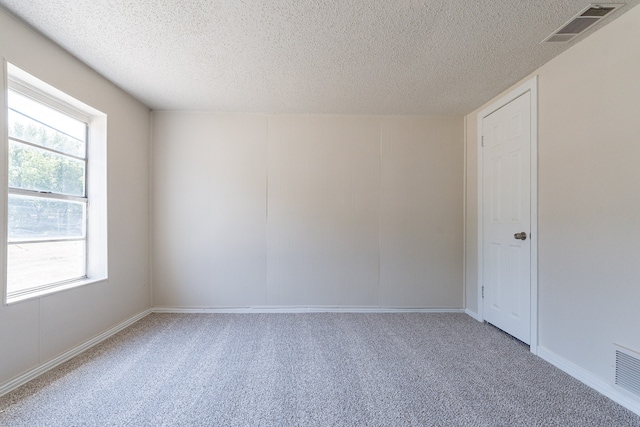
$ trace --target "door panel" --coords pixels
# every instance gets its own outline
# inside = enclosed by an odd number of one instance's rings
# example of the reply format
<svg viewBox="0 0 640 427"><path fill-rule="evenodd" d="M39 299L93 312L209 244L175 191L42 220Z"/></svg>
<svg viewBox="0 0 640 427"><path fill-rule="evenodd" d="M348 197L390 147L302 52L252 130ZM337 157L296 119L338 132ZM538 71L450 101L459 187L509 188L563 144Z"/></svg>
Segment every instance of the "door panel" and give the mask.
<svg viewBox="0 0 640 427"><path fill-rule="evenodd" d="M484 148L483 155L483 261L484 315L486 320L526 343L530 342L531 255L530 238L523 240L515 239L515 233L525 232L530 236L531 224L530 212L531 196L530 141L531 113L530 93L528 92L483 119Z"/></svg>

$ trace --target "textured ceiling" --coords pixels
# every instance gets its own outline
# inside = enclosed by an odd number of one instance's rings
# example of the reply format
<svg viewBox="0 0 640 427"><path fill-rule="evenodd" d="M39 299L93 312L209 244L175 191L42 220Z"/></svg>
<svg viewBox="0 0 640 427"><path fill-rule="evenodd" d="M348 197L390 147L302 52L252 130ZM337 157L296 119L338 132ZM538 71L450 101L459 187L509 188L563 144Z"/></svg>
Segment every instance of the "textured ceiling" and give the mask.
<svg viewBox="0 0 640 427"><path fill-rule="evenodd" d="M0 0L1 4L109 79L155 110L205 110L231 112L387 114L461 115L471 111L581 39L584 35L567 44L538 44L589 3L581 0L376 0L67 0ZM640 0L628 0L627 5L595 27L600 27L628 10Z"/></svg>

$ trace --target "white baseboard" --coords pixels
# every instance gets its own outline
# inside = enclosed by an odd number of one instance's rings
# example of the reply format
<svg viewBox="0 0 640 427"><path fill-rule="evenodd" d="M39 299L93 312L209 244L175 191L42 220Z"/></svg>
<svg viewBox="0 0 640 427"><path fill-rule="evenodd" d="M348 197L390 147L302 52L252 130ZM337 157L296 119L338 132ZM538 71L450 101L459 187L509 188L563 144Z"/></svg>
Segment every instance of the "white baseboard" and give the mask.
<svg viewBox="0 0 640 427"><path fill-rule="evenodd" d="M539 346L537 350L537 355L546 361L595 390L638 415L640 415L640 399L631 396L627 394L581 367L545 348Z"/></svg>
<svg viewBox="0 0 640 427"><path fill-rule="evenodd" d="M464 312L471 317L476 320L480 322L484 321L480 318L479 314L468 309L465 309Z"/></svg>
<svg viewBox="0 0 640 427"><path fill-rule="evenodd" d="M204 307L154 307L150 310L155 313L335 313L434 313L464 313L464 309L417 308L396 308L374 307L318 306L311 306L309 307L238 307L226 308Z"/></svg>
<svg viewBox="0 0 640 427"><path fill-rule="evenodd" d="M50 370L69 360L92 347L96 345L143 318L152 312L151 308L144 311L124 321L104 332L67 351L53 359L39 365L5 383L0 386L0 397L8 393L23 385Z"/></svg>

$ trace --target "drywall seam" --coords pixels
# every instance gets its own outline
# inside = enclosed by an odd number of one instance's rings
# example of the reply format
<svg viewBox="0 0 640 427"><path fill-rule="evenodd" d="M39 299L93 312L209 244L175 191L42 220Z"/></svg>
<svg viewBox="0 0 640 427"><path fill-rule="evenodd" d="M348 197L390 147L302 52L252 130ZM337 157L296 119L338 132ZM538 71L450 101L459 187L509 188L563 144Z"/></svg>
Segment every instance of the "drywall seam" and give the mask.
<svg viewBox="0 0 640 427"><path fill-rule="evenodd" d="M266 118L265 152L265 218L264 235L265 247L264 260L265 264L264 275L264 304L267 304L269 300L269 174L270 170L269 165L269 151L270 129L270 119Z"/></svg>
<svg viewBox="0 0 640 427"><path fill-rule="evenodd" d="M378 121L378 236L377 265L378 269L377 274L377 293L376 298L379 305L381 301L381 263L382 255L381 257L382 245L382 216L383 190L382 186L383 176L383 152L382 143L383 138L382 136L383 118L379 118Z"/></svg>

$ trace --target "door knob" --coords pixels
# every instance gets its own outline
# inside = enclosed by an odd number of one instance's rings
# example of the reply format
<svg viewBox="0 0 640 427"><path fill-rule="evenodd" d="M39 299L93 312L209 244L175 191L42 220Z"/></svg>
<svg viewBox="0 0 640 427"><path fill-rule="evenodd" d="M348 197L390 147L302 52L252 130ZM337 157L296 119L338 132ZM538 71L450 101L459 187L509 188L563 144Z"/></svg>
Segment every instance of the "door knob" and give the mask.
<svg viewBox="0 0 640 427"><path fill-rule="evenodd" d="M523 240L523 241L527 239L527 233L525 232L522 232L514 234L514 238L519 240Z"/></svg>

